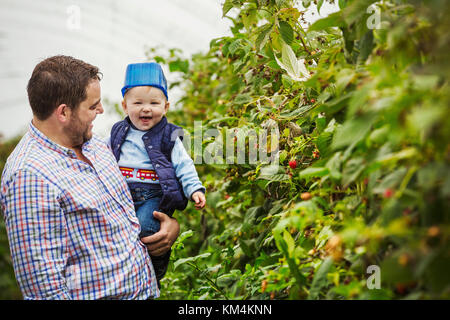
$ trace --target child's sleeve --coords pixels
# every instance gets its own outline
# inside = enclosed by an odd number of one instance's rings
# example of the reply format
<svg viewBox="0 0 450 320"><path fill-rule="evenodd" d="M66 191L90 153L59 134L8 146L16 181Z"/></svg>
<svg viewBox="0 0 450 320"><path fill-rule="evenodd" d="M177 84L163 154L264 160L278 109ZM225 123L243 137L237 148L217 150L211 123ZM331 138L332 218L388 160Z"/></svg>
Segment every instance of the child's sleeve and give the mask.
<svg viewBox="0 0 450 320"><path fill-rule="evenodd" d="M171 154L172 162L176 175L180 182L183 188L183 192L188 199L192 200L191 198L192 194L198 191L205 193L206 189L202 184L199 178L195 168L194 163L186 151L181 140L177 138Z"/></svg>

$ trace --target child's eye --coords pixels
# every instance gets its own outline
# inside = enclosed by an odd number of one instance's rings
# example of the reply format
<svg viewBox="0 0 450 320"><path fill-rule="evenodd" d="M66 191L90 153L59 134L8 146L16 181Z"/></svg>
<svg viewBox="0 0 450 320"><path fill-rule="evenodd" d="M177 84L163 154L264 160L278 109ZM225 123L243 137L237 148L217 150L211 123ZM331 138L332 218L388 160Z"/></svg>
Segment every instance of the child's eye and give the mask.
<svg viewBox="0 0 450 320"><path fill-rule="evenodd" d="M136 102L134 103L136 104L142 104L142 103L138 101Z"/></svg>

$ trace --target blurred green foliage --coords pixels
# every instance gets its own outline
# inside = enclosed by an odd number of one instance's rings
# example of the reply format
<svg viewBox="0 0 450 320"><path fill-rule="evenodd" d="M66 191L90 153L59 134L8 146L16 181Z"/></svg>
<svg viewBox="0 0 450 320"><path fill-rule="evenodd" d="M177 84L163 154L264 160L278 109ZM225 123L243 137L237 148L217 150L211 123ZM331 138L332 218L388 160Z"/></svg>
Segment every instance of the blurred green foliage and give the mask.
<svg viewBox="0 0 450 320"><path fill-rule="evenodd" d="M0 207L0 214L2 217L0 220L0 300L7 299L21 299L22 297L15 278L10 254L8 241L2 212ZM14 149L14 148L19 141L21 137L16 137L3 142L4 138L0 137L0 172L2 172L7 159L9 155Z"/></svg>
<svg viewBox="0 0 450 320"><path fill-rule="evenodd" d="M208 208L199 214L192 207L178 216L185 232L175 245L172 266L163 282L162 299L425 299L450 297L449 203L450 189L450 123L447 55L450 41L448 16L450 5L447 1L339 1L340 11L319 20L305 30L301 23L304 13L292 0L225 0L222 15L232 21L232 35L211 40L209 52L187 58L177 49L162 54L157 48L147 51L148 58L166 64L171 72L179 72L182 80L173 84L183 91L182 110L168 112L169 120L185 127L192 136L206 134L208 129L233 129L238 136L274 123L279 127L280 170L272 175L262 174L265 163L237 165L210 164L196 165L207 188ZM368 289L371 265L379 266L380 289ZM203 140L203 147L224 146L227 142L225 136ZM202 132L194 132L195 120L202 120ZM301 1L311 11L310 1ZM319 8L325 1L314 1Z"/></svg>

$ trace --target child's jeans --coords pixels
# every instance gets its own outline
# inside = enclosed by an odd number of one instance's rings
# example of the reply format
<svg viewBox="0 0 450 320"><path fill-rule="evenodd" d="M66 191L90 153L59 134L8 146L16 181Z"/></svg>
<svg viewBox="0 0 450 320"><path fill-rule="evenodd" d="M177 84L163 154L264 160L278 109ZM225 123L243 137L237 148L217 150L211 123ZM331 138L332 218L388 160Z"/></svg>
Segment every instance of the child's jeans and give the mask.
<svg viewBox="0 0 450 320"><path fill-rule="evenodd" d="M141 231L139 235L140 238L152 235L160 230L160 223L158 219L154 218L153 211L158 211L160 201L163 194L161 189L135 188L130 189L134 204L136 213L141 227ZM161 256L151 256L157 280L159 288L160 286L160 281L166 273L169 261L171 251L170 249L167 253Z"/></svg>

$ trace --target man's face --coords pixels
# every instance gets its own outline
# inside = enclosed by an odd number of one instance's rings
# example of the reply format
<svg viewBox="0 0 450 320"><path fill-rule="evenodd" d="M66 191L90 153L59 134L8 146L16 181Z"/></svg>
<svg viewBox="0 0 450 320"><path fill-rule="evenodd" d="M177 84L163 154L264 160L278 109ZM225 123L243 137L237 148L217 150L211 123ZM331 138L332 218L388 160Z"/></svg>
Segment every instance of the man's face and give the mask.
<svg viewBox="0 0 450 320"><path fill-rule="evenodd" d="M164 93L158 88L147 86L132 87L126 94L122 103L124 110L129 117L134 126L140 130L146 131L158 124L166 113L169 107L169 103L166 100Z"/></svg>
<svg viewBox="0 0 450 320"><path fill-rule="evenodd" d="M66 129L67 134L71 137L72 143L75 147L81 145L91 139L92 137L93 122L97 115L103 113L103 107L101 103L101 90L99 80L92 80L87 87L86 92L87 96L85 100L81 102L79 106L72 111L70 121Z"/></svg>

